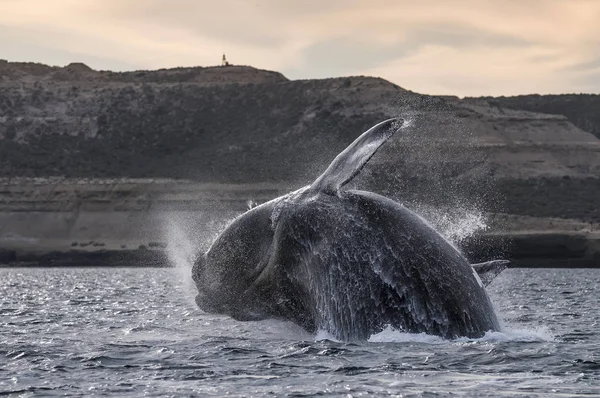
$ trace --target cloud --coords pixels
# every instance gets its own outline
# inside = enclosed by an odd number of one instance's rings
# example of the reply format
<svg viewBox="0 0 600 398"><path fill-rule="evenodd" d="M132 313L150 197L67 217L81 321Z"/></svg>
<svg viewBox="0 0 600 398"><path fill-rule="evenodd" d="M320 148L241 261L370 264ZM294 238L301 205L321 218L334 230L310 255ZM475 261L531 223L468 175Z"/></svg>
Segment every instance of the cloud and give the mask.
<svg viewBox="0 0 600 398"><path fill-rule="evenodd" d="M600 53L600 43L598 46L598 51L594 52L594 57L579 63L574 64L567 67L564 71L572 71L585 72L596 71L600 72L600 56L596 55Z"/></svg>
<svg viewBox="0 0 600 398"><path fill-rule="evenodd" d="M416 47L420 47L428 45L440 45L455 48L461 48L482 47L491 48L514 47L521 47L530 45L532 42L526 38L509 33L496 33L473 27L452 23L421 25L410 32L406 41Z"/></svg>
<svg viewBox="0 0 600 398"><path fill-rule="evenodd" d="M439 45L427 45L409 57L398 59L387 64L364 71L364 74L386 76L393 81L404 82L403 87L414 91L434 94L472 96L482 95L482 93L492 93L496 95L510 95L520 93L542 93L570 91L567 80L557 79L552 67L538 68L530 68L531 61L528 55L521 52L519 48L487 49L478 48L460 49ZM528 54L545 53L544 47L528 47Z"/></svg>
<svg viewBox="0 0 600 398"><path fill-rule="evenodd" d="M315 42L302 50L300 62L292 67L284 70L284 74L292 78L308 77L313 78L324 78L334 76L357 74L361 71L393 60L404 55L405 51L401 43L392 45L363 42L350 37L339 37Z"/></svg>
<svg viewBox="0 0 600 398"><path fill-rule="evenodd" d="M307 77L316 78L340 75L362 74L366 70L375 69L390 62L408 58L417 54L426 47L437 46L461 49L461 51L471 48L488 48L525 47L531 44L527 41L511 35L499 34L493 34L473 28L449 24L424 25L408 32L395 42L381 43L374 41L367 41L354 36L336 37L331 39L318 41L303 49L300 64L283 71L290 77Z"/></svg>
<svg viewBox="0 0 600 398"><path fill-rule="evenodd" d="M86 60L94 67L118 69L164 67L219 64L222 52L226 52L230 62L282 71L294 79L359 74L375 74L404 87L428 93L468 95L481 94L512 94L534 92L570 91L584 83L582 68L595 68L598 45L594 43L600 35L600 0L512 0L494 1L472 0L424 0L420 1L388 0L221 0L217 1L181 0L1 0L0 5L0 22L3 26L0 53L7 57L50 63ZM597 90L593 83L588 90Z"/></svg>
<svg viewBox="0 0 600 398"><path fill-rule="evenodd" d="M596 93L600 93L600 71L596 71L580 78L576 80L577 84L572 91L576 93L589 93L591 92Z"/></svg>
<svg viewBox="0 0 600 398"><path fill-rule="evenodd" d="M589 92L600 93L600 56L597 55L600 53L600 41L597 45L598 50L590 53L593 56L581 62L572 64L565 68L564 67L563 73L569 76L573 76L572 82L573 84L573 92Z"/></svg>

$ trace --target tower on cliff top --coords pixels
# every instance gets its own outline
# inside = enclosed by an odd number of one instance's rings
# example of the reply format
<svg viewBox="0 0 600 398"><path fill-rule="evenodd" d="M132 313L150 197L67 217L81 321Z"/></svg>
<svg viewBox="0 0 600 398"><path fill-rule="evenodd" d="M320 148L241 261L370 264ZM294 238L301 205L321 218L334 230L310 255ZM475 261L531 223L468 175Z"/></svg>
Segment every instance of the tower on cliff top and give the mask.
<svg viewBox="0 0 600 398"><path fill-rule="evenodd" d="M224 54L223 52L222 61L222 66L228 66L230 65L226 58L225 52Z"/></svg>

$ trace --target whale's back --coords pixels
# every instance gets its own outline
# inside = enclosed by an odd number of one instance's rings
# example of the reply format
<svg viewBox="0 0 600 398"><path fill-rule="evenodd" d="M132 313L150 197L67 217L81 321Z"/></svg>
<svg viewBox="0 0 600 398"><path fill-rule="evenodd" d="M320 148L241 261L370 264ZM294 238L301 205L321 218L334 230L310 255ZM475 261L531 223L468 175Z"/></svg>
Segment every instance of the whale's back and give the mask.
<svg viewBox="0 0 600 398"><path fill-rule="evenodd" d="M461 336L477 337L489 330L498 330L499 324L488 296L469 263L459 252L421 218L396 202L370 192L350 191L342 193L341 197L324 194L298 205L281 221L275 239L279 240L276 263L282 285L298 286L293 294L306 298L301 307L307 311L298 313L297 317L312 317L315 328L325 329L338 338L346 340L365 339L389 325L408 332L425 332L449 338ZM296 319L300 324L312 324L304 319Z"/></svg>

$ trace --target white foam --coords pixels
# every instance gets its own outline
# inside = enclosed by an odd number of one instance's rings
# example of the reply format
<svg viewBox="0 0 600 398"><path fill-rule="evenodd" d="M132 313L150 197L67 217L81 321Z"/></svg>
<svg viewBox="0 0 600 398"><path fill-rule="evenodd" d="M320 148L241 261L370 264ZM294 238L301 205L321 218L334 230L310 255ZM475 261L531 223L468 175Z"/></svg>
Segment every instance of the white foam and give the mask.
<svg viewBox="0 0 600 398"><path fill-rule="evenodd" d="M534 329L523 328L517 329L509 329L497 332L489 331L481 338L476 340L480 341L503 342L552 342L557 340L554 337L547 327L542 326Z"/></svg>
<svg viewBox="0 0 600 398"><path fill-rule="evenodd" d="M375 343L389 342L398 343L403 343L412 342L430 344L440 344L447 341L438 336L431 335L424 333L408 333L397 330L388 325L384 330L371 336L368 340L368 342Z"/></svg>
<svg viewBox="0 0 600 398"><path fill-rule="evenodd" d="M410 343L439 344L457 342L537 342L550 342L555 341L555 337L551 334L547 328L541 327L534 329L509 329L501 331L487 331L482 338L474 338L462 337L452 340L446 340L438 336L421 333L408 333L397 330L388 325L384 330L371 336L367 341L371 343Z"/></svg>

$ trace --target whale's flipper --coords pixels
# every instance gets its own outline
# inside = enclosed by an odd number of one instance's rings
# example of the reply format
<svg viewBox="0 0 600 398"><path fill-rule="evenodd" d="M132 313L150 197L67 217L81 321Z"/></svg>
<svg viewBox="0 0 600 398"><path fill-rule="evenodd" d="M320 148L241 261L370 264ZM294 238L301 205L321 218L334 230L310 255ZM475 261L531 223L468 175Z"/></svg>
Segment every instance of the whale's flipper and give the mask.
<svg viewBox="0 0 600 398"><path fill-rule="evenodd" d="M509 260L493 260L487 262L472 264L472 266L479 276L482 282L485 286L489 285L493 279L505 269L506 269L510 262Z"/></svg>
<svg viewBox="0 0 600 398"><path fill-rule="evenodd" d="M348 183L351 179L355 177L383 143L393 135L403 123L403 119L392 118L378 124L362 134L334 159L325 172L316 179L311 186L311 190L325 192L336 195L341 187Z"/></svg>

